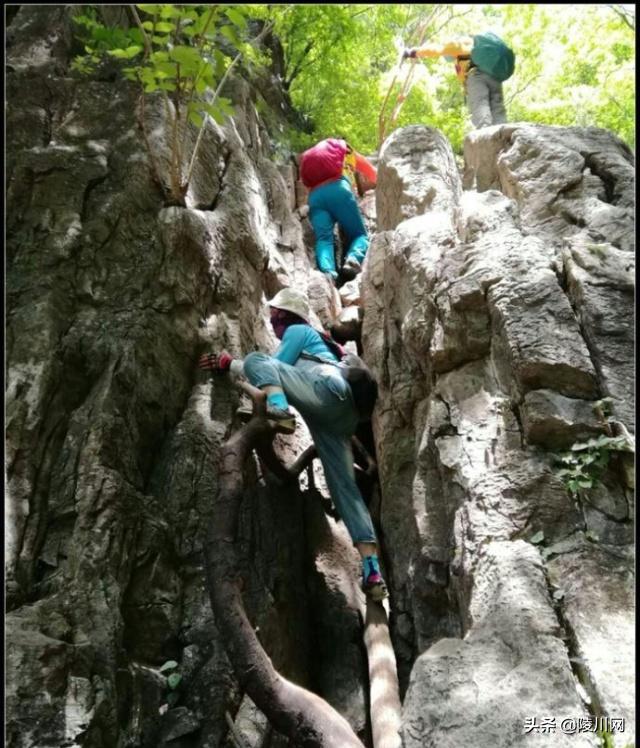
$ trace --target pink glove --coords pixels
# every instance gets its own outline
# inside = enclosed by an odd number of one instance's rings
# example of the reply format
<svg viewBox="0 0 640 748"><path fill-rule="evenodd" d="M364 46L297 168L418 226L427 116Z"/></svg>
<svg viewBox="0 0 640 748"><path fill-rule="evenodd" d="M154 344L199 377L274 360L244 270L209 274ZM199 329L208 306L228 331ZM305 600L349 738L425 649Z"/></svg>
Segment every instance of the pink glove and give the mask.
<svg viewBox="0 0 640 748"><path fill-rule="evenodd" d="M218 373L223 373L229 370L233 358L227 351L223 351L219 354L211 353L202 355L199 360L199 368L204 369L211 370Z"/></svg>

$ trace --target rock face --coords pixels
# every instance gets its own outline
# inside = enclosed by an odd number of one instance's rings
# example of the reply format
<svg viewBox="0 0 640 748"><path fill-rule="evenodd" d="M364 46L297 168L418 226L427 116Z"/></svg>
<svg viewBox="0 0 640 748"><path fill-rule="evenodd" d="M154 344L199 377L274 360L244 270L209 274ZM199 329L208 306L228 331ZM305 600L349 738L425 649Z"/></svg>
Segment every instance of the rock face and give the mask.
<svg viewBox="0 0 640 748"><path fill-rule="evenodd" d="M237 426L238 390L225 378L210 379L196 368L200 353L225 347L234 355L275 348L265 301L287 284L309 293L315 320L349 339L362 332L362 352L377 374L381 392L374 425L380 482L371 499L390 588L392 632L404 698L404 746L597 746L594 730L561 731L562 719L624 718L625 732L613 734L618 747L633 743L633 499L628 465L615 456L597 484L574 499L556 473L553 454L610 429L633 434L633 169L629 151L602 130L505 125L474 133L466 140L464 190L449 144L437 130L414 126L392 134L379 154L379 188L361 202L369 227L379 227L360 277L339 292L314 267L312 239L292 161L275 161L266 124L257 116L255 87L238 77L227 86L238 113L222 127L209 123L184 207L168 206L149 169L135 90L112 76L80 80L70 75L73 6L21 6L11 19L7 41L7 374L6 417L7 743L10 747L227 748L239 741L253 748L283 748L290 743L273 730L234 677L210 608L202 566L202 548L218 483L220 445ZM247 463L239 532L246 612L279 672L320 694L348 720L367 748L371 748L358 557L342 523L327 515L328 493L318 465L302 475L299 488L283 487L256 458ZM143 113L162 180L170 160L163 108L151 99ZM310 443L303 427L292 437L276 437L276 452L288 463ZM604 397L610 399L612 425L601 418ZM181 676L173 690L166 674Z"/></svg>
<svg viewBox="0 0 640 748"><path fill-rule="evenodd" d="M287 284L308 289L315 314L327 324L342 311L339 296L315 270L293 202L295 184L291 170L272 161L270 138L255 110L255 91L239 77L228 86L238 114L222 128L209 123L184 207L167 207L151 173L139 127L137 92L126 82L72 78L68 69L72 53L71 6L22 6L10 25L8 59L8 225L6 466L7 484L7 739L10 746L222 746L230 733L225 714L238 715L239 734L260 733L260 745L276 745L279 737L250 708L230 669L205 590L201 549L218 480L218 452L232 425L240 394L225 378L212 381L196 368L199 353L225 347L238 357L256 348L274 349L265 301ZM240 537L247 563L244 571L247 609L270 657L285 676L322 694L364 735L367 722L363 684L368 665L357 636L362 596L352 584L356 552L322 510L320 488L284 489L252 462L247 469ZM145 112L152 148L164 180L170 159L162 107L150 101ZM277 438L279 454L288 462L305 446L304 439ZM181 681L173 693L160 667L175 660ZM326 554L342 557L343 565L329 569L317 562L318 544ZM314 658L319 642L342 641L331 657ZM340 683L332 676L341 661Z"/></svg>
<svg viewBox="0 0 640 748"><path fill-rule="evenodd" d="M405 746L518 745L598 745L592 732L561 730L562 721L604 715L626 719L626 731L615 735L616 746L633 742L632 592L633 508L617 457L598 485L573 499L557 475L553 453L612 428L598 416L597 400L612 398L613 419L633 433L632 295L632 164L627 148L604 131L507 125L470 134L465 145L467 187L463 194L443 137L433 129L413 126L394 133L382 146L376 204L382 230L373 241L361 287L364 311L363 349L382 386L374 425L382 490L380 513L393 589L394 641L406 690L403 719ZM527 718L555 718L556 731L525 729Z"/></svg>

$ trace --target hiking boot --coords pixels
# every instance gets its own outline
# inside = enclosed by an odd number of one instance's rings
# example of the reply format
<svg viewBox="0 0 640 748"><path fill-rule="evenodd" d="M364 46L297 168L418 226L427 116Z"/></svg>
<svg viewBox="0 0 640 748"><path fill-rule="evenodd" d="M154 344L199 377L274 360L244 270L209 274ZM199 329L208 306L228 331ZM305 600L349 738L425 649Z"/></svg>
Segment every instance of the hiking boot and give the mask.
<svg viewBox="0 0 640 748"><path fill-rule="evenodd" d="M293 434L296 429L296 421L295 416L291 411L267 405L267 418L272 425L276 427L279 432L287 434ZM239 407L236 413L242 422L248 422L253 415L253 409L250 407Z"/></svg>
<svg viewBox="0 0 640 748"><path fill-rule="evenodd" d="M347 258L344 263L341 270L342 276L348 280L353 280L356 276L361 270L361 264L356 260L352 258Z"/></svg>
<svg viewBox="0 0 640 748"><path fill-rule="evenodd" d="M366 596L374 602L379 602L385 599L388 595L387 589L384 581L380 573L374 565L370 556L363 560L363 579L362 588Z"/></svg>

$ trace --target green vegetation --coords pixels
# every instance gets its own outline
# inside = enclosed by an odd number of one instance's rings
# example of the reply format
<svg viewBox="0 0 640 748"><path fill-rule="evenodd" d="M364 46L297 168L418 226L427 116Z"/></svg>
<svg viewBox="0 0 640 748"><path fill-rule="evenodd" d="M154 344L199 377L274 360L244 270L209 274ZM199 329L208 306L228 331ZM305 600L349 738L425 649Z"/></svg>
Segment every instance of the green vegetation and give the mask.
<svg viewBox="0 0 640 748"><path fill-rule="evenodd" d="M611 415L612 399L607 397L593 403L592 409L606 433L585 442L577 442L572 445L571 450L558 455L554 458L559 467L556 474L560 477L571 494L576 497L581 490L590 489L599 481L609 464L611 453L633 452L633 447L626 435L613 437L612 426L615 421ZM597 247L600 245L588 245Z"/></svg>
<svg viewBox="0 0 640 748"><path fill-rule="evenodd" d="M287 84L293 103L311 119L315 129L308 135L295 134L294 143L300 149L320 138L342 133L362 152L371 152L377 148L378 116L399 58L394 39L401 39L408 47L418 42L421 21L431 17L424 40L440 41L455 35L494 29L516 52L516 72L504 85L509 120L556 125L592 125L611 129L633 148L635 133L635 19L630 6L592 5L406 5L316 5L294 6L291 13L280 16L282 6L272 6L276 32L281 38L288 67ZM471 128L461 89L450 61L440 59L403 63L400 78L415 64L414 83L401 110L396 127L418 122L439 128L449 137L456 151L461 152L463 137Z"/></svg>
<svg viewBox="0 0 640 748"><path fill-rule="evenodd" d="M388 120L395 106L397 116L386 131L411 124L426 124L441 129L460 154L464 137L471 128L462 90L451 62L441 58L400 63L401 48L492 29L508 42L516 54L516 73L503 85L509 120L555 125L600 126L614 131L633 148L635 144L635 24L634 5L547 5L543 4L471 5L392 4L388 5L309 4L305 5L152 5L126 6L130 15L140 14L140 21L127 28L108 28L96 19L96 6L85 6L77 26L84 39L86 54L76 61L75 70L87 72L107 55L123 61L123 74L141 83L147 95L156 91L172 101L178 110L175 119L173 196L177 198L185 191L189 176L179 173L184 156L179 147L187 121L197 128L208 115L219 121L232 112L232 104L219 96L220 83L240 52L244 62L257 59L257 54L246 41L247 20L267 22L282 46L269 63L291 102L309 125L306 132L291 128L281 145L301 151L323 137L344 136L361 152L370 153L378 148L379 120L384 101ZM397 98L410 71L412 76L402 101Z"/></svg>
<svg viewBox="0 0 640 748"><path fill-rule="evenodd" d="M187 152L187 128L190 123L201 130L208 115L219 123L234 112L231 102L219 94L228 74L240 56L251 52L251 47L241 40L241 34L248 28L243 6L207 5L127 5L131 18L129 27L110 26L100 21L98 9L89 5L74 19L86 53L75 58L71 69L81 74L91 74L109 57L122 63L121 70L124 77L141 85L143 96L157 92L163 98L167 119L170 123L171 163L168 197L173 202L182 204L188 187L200 139L196 143L191 153ZM156 179L160 181L154 153L149 149ZM147 139L143 114L140 121Z"/></svg>
<svg viewBox="0 0 640 748"><path fill-rule="evenodd" d="M179 666L177 662L173 660L169 660L162 665L158 671L165 676L167 690L165 706L167 709L175 706L179 699L179 694L177 689L182 679L182 675L177 670ZM166 711L161 707L161 712Z"/></svg>
<svg viewBox="0 0 640 748"><path fill-rule="evenodd" d="M571 494L576 496L581 489L591 489L601 477L608 465L612 452L630 451L626 437L614 437L601 435L586 442L575 442L570 450L557 456L556 461L561 466L557 473Z"/></svg>

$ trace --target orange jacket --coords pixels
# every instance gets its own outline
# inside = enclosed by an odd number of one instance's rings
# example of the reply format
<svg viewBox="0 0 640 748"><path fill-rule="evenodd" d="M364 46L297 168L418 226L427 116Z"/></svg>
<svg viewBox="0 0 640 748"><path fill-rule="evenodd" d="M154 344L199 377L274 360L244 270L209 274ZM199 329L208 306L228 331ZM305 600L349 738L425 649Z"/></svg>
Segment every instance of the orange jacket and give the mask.
<svg viewBox="0 0 640 748"><path fill-rule="evenodd" d="M434 58L440 56L455 58L456 62L455 67L457 77L464 86L471 64L471 59L470 57L473 46L473 38L469 37L463 37L458 39L449 41L443 44L428 44L416 49L416 57L421 58Z"/></svg>

